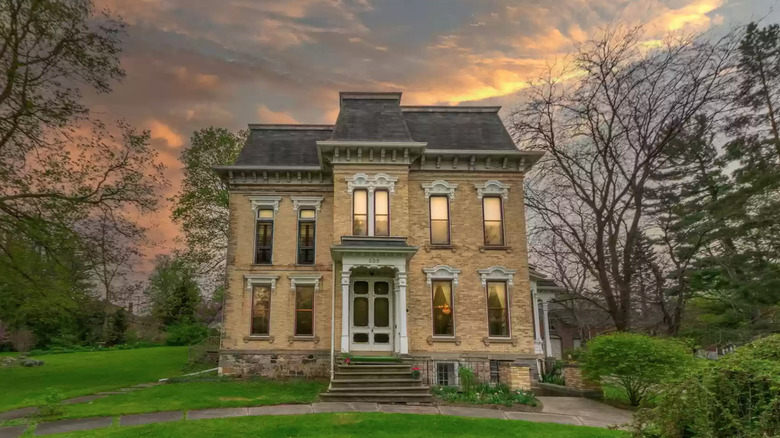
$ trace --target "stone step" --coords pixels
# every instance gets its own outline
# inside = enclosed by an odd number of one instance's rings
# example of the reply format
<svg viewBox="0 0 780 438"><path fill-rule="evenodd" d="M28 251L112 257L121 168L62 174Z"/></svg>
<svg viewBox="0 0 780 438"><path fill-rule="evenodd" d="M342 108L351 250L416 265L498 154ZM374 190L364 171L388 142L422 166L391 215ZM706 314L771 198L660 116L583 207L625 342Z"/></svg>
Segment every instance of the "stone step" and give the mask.
<svg viewBox="0 0 780 438"><path fill-rule="evenodd" d="M337 365L337 371L346 373L355 372L368 372L403 371L411 374L411 367L408 365L385 364L377 365L361 365L353 364L351 365Z"/></svg>
<svg viewBox="0 0 780 438"><path fill-rule="evenodd" d="M347 379L387 379L410 378L412 373L405 371L364 371L354 371L346 372L338 371L334 373L334 378L338 380Z"/></svg>
<svg viewBox="0 0 780 438"><path fill-rule="evenodd" d="M404 378L373 379L355 379L345 378L343 379L335 379L331 381L331 387L337 388L374 386L392 387L397 386L422 386L422 379Z"/></svg>
<svg viewBox="0 0 780 438"><path fill-rule="evenodd" d="M384 395L390 393L421 393L428 394L430 388L426 386L367 386L363 387L331 387L327 393L367 393Z"/></svg>
<svg viewBox="0 0 780 438"><path fill-rule="evenodd" d="M372 394L356 392L341 392L333 393L332 392L321 394L322 401L340 401L390 403L433 403L434 399L429 393L422 394L420 393L412 393Z"/></svg>

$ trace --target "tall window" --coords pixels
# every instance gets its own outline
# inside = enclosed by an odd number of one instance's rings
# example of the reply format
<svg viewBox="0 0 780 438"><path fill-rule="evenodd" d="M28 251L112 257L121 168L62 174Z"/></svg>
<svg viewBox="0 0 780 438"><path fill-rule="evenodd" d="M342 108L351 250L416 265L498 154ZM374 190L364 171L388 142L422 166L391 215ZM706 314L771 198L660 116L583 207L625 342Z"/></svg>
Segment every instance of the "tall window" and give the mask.
<svg viewBox="0 0 780 438"><path fill-rule="evenodd" d="M274 211L270 209L258 209L256 229L257 230L256 245L255 264L272 264L273 235L274 221Z"/></svg>
<svg viewBox="0 0 780 438"><path fill-rule="evenodd" d="M488 314L489 336L502 337L509 336L510 331L509 326L509 320L506 282L500 281L487 281L487 300Z"/></svg>
<svg viewBox="0 0 780 438"><path fill-rule="evenodd" d="M364 236L368 235L368 191L362 189L353 191L353 235L358 236Z"/></svg>
<svg viewBox="0 0 780 438"><path fill-rule="evenodd" d="M295 313L295 336L313 336L314 310L314 286L296 286Z"/></svg>
<svg viewBox="0 0 780 438"><path fill-rule="evenodd" d="M387 190L376 190L374 194L374 236L389 236L389 194Z"/></svg>
<svg viewBox="0 0 780 438"><path fill-rule="evenodd" d="M314 264L315 260L315 239L316 219L315 210L311 209L302 209L299 213L298 242L298 264Z"/></svg>
<svg viewBox="0 0 780 438"><path fill-rule="evenodd" d="M454 312L452 296L452 282L449 280L436 280L432 282L433 331L434 336L454 336Z"/></svg>
<svg viewBox="0 0 780 438"><path fill-rule="evenodd" d="M449 198L447 196L430 196L430 234L431 244L436 245L450 245Z"/></svg>
<svg viewBox="0 0 780 438"><path fill-rule="evenodd" d="M502 199L499 197L483 197L483 204L484 238L485 246L504 246L504 241L503 217L502 204Z"/></svg>
<svg viewBox="0 0 780 438"><path fill-rule="evenodd" d="M269 335L270 321L270 302L271 292L269 286L254 286L252 293L252 310L251 333L253 335Z"/></svg>

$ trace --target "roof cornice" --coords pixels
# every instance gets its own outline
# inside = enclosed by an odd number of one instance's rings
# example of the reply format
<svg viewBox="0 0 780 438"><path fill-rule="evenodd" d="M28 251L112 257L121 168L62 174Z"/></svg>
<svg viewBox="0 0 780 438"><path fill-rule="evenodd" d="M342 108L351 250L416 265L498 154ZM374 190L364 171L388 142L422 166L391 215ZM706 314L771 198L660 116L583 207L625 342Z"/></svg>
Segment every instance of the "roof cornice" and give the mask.
<svg viewBox="0 0 780 438"><path fill-rule="evenodd" d="M316 130L321 131L333 130L334 125L317 124L254 124L250 123L247 128L254 130Z"/></svg>
<svg viewBox="0 0 780 438"><path fill-rule="evenodd" d="M459 113L497 113L501 108L501 106L402 106L401 107L402 112L436 112Z"/></svg>

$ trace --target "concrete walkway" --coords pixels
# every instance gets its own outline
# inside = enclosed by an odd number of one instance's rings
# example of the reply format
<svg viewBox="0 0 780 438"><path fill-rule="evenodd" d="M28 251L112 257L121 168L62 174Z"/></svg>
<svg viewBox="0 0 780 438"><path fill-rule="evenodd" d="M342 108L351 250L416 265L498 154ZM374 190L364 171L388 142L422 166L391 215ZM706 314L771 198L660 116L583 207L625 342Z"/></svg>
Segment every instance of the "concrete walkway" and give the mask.
<svg viewBox="0 0 780 438"><path fill-rule="evenodd" d="M353 412L375 412L453 416L554 423L600 427L619 426L630 422L632 413L587 399L575 397L538 397L544 405L542 413L522 412L470 407L390 405L371 403L358 403L334 402L291 405L278 405L254 407L192 410L188 411L185 418L182 411L173 411L120 416L119 426L129 426L185 420L191 420L251 416L280 415L300 415L318 413ZM34 431L34 435L42 435L89 430L108 427L113 424L113 417L92 418L54 421L38 424ZM26 426L0 427L0 438L15 438L20 436L26 431Z"/></svg>

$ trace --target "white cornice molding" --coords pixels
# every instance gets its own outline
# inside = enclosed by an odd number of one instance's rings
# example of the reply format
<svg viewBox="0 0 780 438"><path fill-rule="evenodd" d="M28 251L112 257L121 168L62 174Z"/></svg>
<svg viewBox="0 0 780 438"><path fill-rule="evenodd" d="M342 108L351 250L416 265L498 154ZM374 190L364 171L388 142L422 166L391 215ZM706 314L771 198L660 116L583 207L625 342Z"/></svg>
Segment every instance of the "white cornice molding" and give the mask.
<svg viewBox="0 0 780 438"><path fill-rule="evenodd" d="M315 293L319 291L320 281L323 275L317 274L291 274L287 277L289 277L291 285L291 291L295 292L297 286L314 286Z"/></svg>
<svg viewBox="0 0 780 438"><path fill-rule="evenodd" d="M450 200L454 200L455 191L458 186L457 184L448 183L447 181L443 180L436 180L430 183L421 183L424 190L426 199L428 199L433 195L444 195L448 196Z"/></svg>
<svg viewBox="0 0 780 438"><path fill-rule="evenodd" d="M290 197L293 202L293 210L298 211L300 207L311 207L315 209L318 215L319 214L322 201L325 199L321 196L292 196Z"/></svg>
<svg viewBox="0 0 780 438"><path fill-rule="evenodd" d="M383 173L378 173L372 176L369 176L364 173L358 173L350 177L346 177L348 193L352 193L356 189L360 189L365 188L372 192L376 189L386 189L393 194L394 190L394 186L398 179L399 178Z"/></svg>
<svg viewBox="0 0 780 438"><path fill-rule="evenodd" d="M461 270L445 265L438 265L431 268L423 268L423 271L426 275L427 283L430 287L432 280L442 279L440 280L451 280L454 286L458 286L458 278Z"/></svg>
<svg viewBox="0 0 780 438"><path fill-rule="evenodd" d="M271 290L275 291L276 287L276 283L279 277L278 275L260 274L245 274L244 276L246 283L247 292L252 292L253 285L265 285L270 286Z"/></svg>
<svg viewBox="0 0 780 438"><path fill-rule="evenodd" d="M278 212L280 201L281 203L281 196L247 196L251 203L251 207L253 211L257 211L260 207L268 207L273 208L274 212Z"/></svg>
<svg viewBox="0 0 780 438"><path fill-rule="evenodd" d="M513 286L513 278L517 270L513 269L508 269L502 266L492 266L486 269L482 269L478 270L479 275L480 274L482 286L486 286L487 281L495 280L502 281L506 281L509 286Z"/></svg>
<svg viewBox="0 0 780 438"><path fill-rule="evenodd" d="M477 195L480 200L485 196L494 195L500 195L504 200L508 200L508 191L511 185L502 183L496 180L490 180L482 184L475 184L475 188L477 189Z"/></svg>

